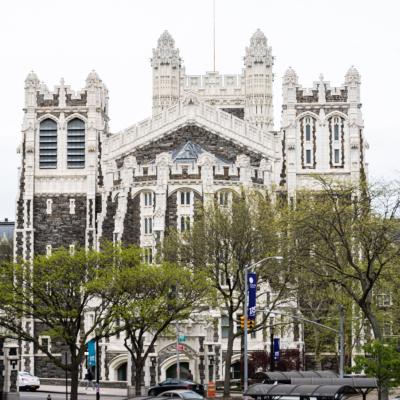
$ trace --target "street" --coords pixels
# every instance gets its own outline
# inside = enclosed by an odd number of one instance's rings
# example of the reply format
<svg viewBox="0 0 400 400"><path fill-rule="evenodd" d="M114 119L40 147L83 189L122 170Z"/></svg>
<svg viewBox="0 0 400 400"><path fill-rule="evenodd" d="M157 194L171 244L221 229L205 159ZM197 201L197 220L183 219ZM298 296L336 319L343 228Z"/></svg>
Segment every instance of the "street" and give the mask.
<svg viewBox="0 0 400 400"><path fill-rule="evenodd" d="M46 400L49 392L44 392L37 391L39 392L20 392L20 400L35 400L39 399L42 400ZM105 395L101 395L101 400L119 400L126 399L126 396ZM65 393L50 393L52 400L65 400L66 398ZM95 400L95 393L92 394L79 394L78 398L84 400ZM69 400L69 395L68 398Z"/></svg>

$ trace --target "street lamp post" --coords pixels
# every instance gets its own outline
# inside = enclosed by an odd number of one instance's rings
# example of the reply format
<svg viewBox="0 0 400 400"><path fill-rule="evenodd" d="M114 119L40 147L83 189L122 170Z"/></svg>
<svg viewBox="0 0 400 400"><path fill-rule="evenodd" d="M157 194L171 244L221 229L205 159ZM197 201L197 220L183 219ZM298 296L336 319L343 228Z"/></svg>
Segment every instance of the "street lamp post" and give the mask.
<svg viewBox="0 0 400 400"><path fill-rule="evenodd" d="M248 329L248 309L247 311L248 305L248 271L258 266L267 260L272 259L281 260L284 258L280 256L274 256L270 257L266 257L252 264L251 264L244 268L244 328L244 342L243 340L244 351L243 359L244 365L244 378L243 376L244 382L244 392L246 392L248 387L248 343L247 339Z"/></svg>
<svg viewBox="0 0 400 400"><path fill-rule="evenodd" d="M267 309L263 312L266 312L284 316L309 323L331 331L336 333L339 337L339 377L342 378L344 377L344 321L343 306L339 304L339 329L335 329L317 322L301 317L280 312L276 311L271 312L271 310Z"/></svg>

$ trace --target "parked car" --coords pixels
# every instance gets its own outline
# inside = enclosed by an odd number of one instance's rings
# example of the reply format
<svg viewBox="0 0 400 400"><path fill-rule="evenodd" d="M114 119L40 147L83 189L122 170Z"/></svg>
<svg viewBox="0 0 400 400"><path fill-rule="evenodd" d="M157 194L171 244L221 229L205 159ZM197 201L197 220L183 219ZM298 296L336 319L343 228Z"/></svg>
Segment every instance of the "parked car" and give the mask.
<svg viewBox="0 0 400 400"><path fill-rule="evenodd" d="M165 381L161 382L157 385L152 387L148 390L148 396L156 396L161 393L172 390L183 389L188 390L192 390L204 397L204 386L195 382L187 380L180 380L173 378L167 378Z"/></svg>
<svg viewBox="0 0 400 400"><path fill-rule="evenodd" d="M18 382L19 390L29 390L33 391L37 390L40 386L40 382L39 378L27 372L23 371L19 371L18 374Z"/></svg>
<svg viewBox="0 0 400 400"><path fill-rule="evenodd" d="M178 390L169 390L158 395L157 398L171 399L172 398L176 399L189 400L203 400L204 398L203 396L197 393L192 390L176 389Z"/></svg>

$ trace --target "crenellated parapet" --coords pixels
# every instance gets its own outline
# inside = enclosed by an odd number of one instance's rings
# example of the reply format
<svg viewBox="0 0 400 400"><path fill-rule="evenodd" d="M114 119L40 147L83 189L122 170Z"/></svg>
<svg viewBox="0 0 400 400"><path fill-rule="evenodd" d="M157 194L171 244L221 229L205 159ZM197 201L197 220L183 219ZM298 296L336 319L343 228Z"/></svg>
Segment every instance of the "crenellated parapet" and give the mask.
<svg viewBox="0 0 400 400"><path fill-rule="evenodd" d="M288 69L283 78L283 89L282 122L281 135L284 139L284 157L282 163L283 182L285 182L289 191L294 192L296 188L310 186L313 174L329 174L332 179L343 179L347 177L354 182L360 181L360 173L364 168L364 154L366 145L362 139L363 123L360 98L360 75L355 68L351 67L345 76L344 83L340 86L331 86L330 82L325 80L321 74L318 80L314 82L312 87L302 87L299 83L297 75L292 68Z"/></svg>

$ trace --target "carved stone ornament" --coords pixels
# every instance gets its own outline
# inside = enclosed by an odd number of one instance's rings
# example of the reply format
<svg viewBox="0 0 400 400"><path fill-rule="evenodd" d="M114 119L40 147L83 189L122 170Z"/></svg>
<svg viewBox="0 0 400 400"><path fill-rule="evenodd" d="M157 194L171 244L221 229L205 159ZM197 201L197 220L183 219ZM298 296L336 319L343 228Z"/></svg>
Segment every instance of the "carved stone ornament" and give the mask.
<svg viewBox="0 0 400 400"><path fill-rule="evenodd" d="M92 153L97 151L96 146L94 145L92 145L88 147L88 152Z"/></svg>
<svg viewBox="0 0 400 400"><path fill-rule="evenodd" d="M241 154L237 156L236 161L236 165L240 167L249 167L250 165L250 157L244 154Z"/></svg>
<svg viewBox="0 0 400 400"><path fill-rule="evenodd" d="M200 104L200 102L198 98L195 93L191 92L187 92L184 97L183 102L184 105L187 106L196 106Z"/></svg>
<svg viewBox="0 0 400 400"><path fill-rule="evenodd" d="M197 163L200 166L207 166L211 167L213 165L214 161L214 160L211 154L207 153L202 153L204 154L200 154L198 158Z"/></svg>
<svg viewBox="0 0 400 400"><path fill-rule="evenodd" d="M298 77L296 73L292 68L293 67L289 67L285 73L284 77L283 78L283 83L286 85L297 85L298 83Z"/></svg>
<svg viewBox="0 0 400 400"><path fill-rule="evenodd" d="M26 152L27 154L31 154L34 153L34 147L31 145L30 145L26 147Z"/></svg>

